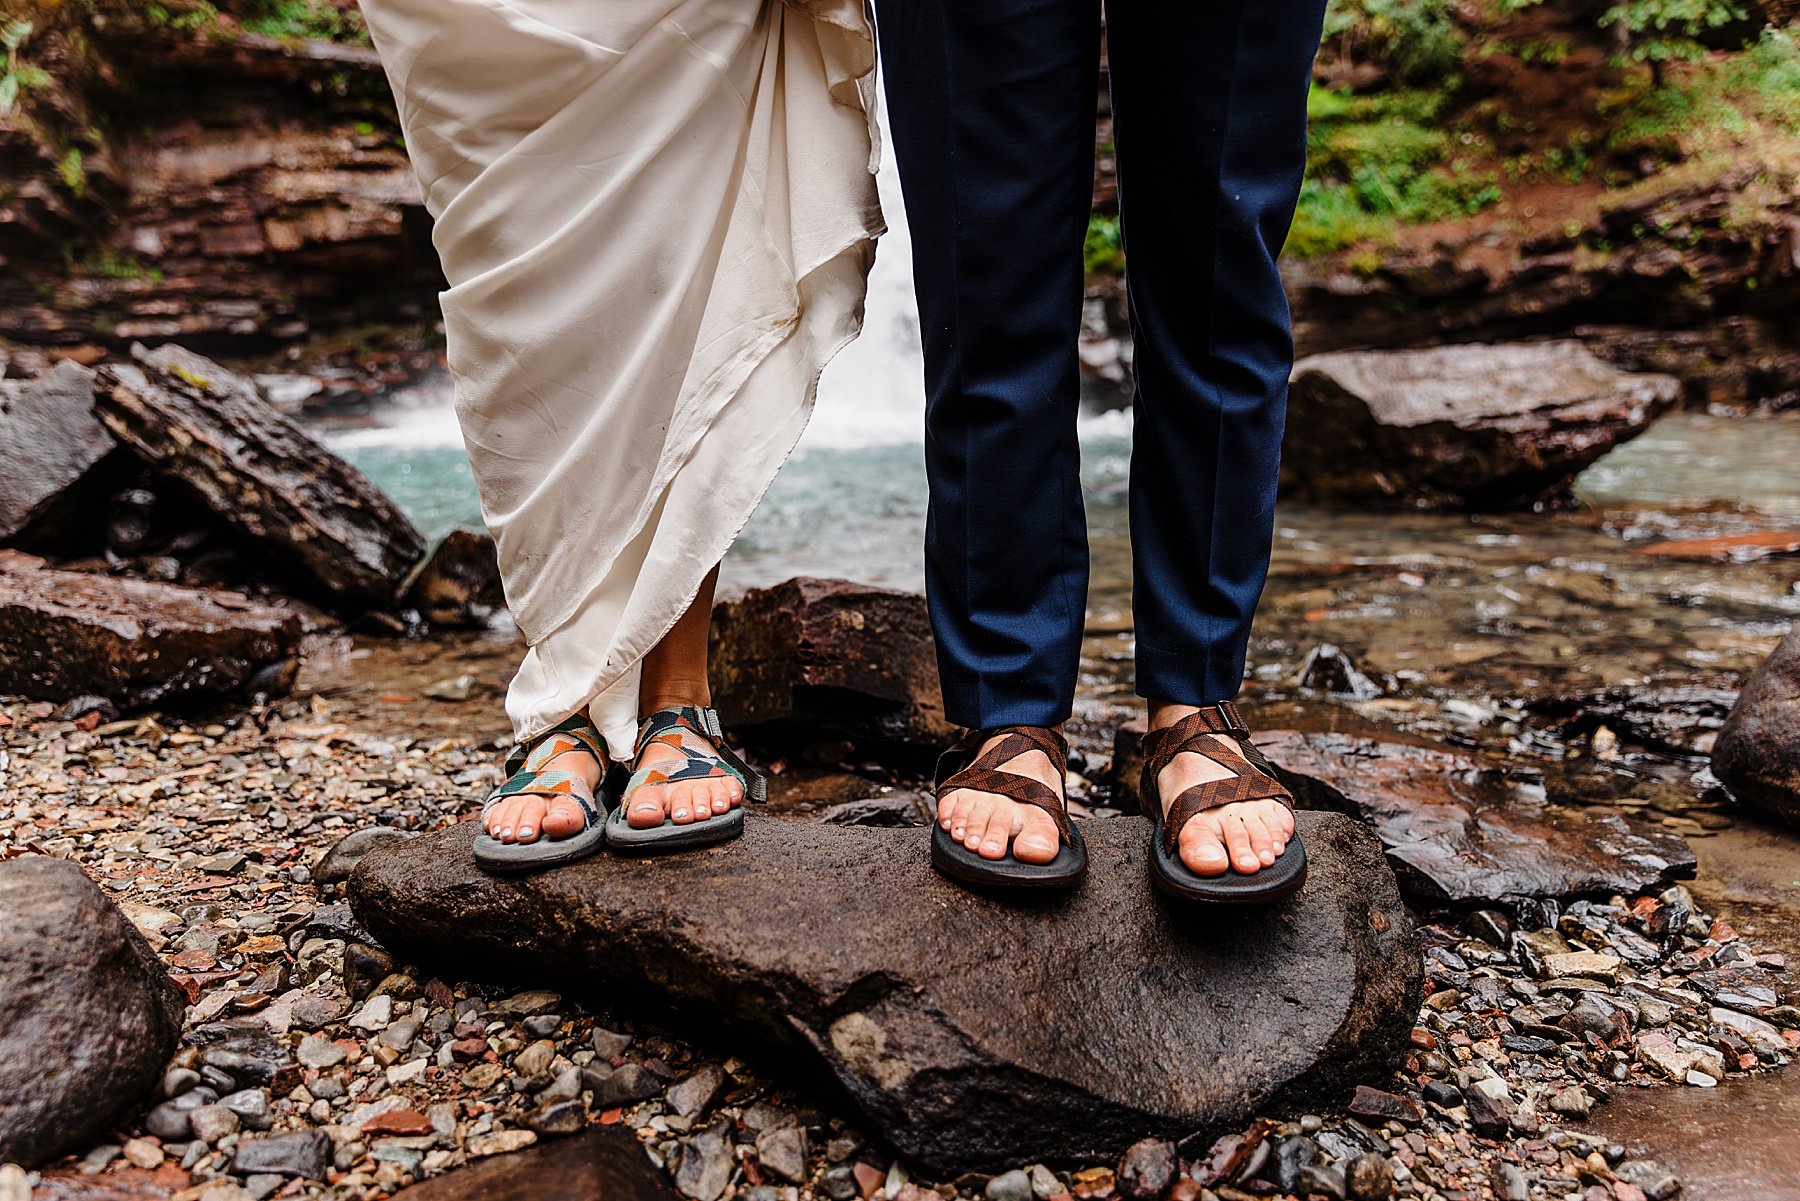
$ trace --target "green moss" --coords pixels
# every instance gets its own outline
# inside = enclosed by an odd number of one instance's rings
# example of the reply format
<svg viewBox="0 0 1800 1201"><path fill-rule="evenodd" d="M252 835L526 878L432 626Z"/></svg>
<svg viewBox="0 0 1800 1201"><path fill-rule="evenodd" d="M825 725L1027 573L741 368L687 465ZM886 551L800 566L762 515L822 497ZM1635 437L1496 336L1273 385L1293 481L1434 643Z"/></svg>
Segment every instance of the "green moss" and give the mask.
<svg viewBox="0 0 1800 1201"><path fill-rule="evenodd" d="M1440 118L1449 101L1445 91L1401 91L1358 97L1315 87L1309 99L1308 169L1286 251L1304 257L1329 253L1366 241L1388 241L1399 226L1471 215L1498 201L1500 192L1496 175L1475 165L1474 152L1485 145L1467 130L1448 129Z"/></svg>
<svg viewBox="0 0 1800 1201"><path fill-rule="evenodd" d="M243 0L241 25L246 31L276 38L294 38L365 44L370 41L359 10L340 8L326 0Z"/></svg>

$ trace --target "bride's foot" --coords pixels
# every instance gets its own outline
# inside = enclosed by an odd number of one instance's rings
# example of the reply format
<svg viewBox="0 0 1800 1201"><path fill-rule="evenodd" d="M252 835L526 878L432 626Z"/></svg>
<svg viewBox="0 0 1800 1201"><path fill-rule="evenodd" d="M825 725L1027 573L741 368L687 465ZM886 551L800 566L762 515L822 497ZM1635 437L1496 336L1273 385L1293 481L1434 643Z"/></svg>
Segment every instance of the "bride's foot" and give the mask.
<svg viewBox="0 0 1800 1201"><path fill-rule="evenodd" d="M581 789L590 800L596 795L602 780L604 748L585 716L580 714L543 735L497 792L501 794L487 802L481 817L483 831L499 843L527 845L545 837L553 840L572 837L587 828L590 820L574 793Z"/></svg>
<svg viewBox="0 0 1800 1201"><path fill-rule="evenodd" d="M627 824L636 829L659 827L666 819L680 826L727 813L743 802L743 783L728 771L718 756L718 745L684 714L704 707L677 703L660 706L648 719L634 766L634 784L625 802Z"/></svg>

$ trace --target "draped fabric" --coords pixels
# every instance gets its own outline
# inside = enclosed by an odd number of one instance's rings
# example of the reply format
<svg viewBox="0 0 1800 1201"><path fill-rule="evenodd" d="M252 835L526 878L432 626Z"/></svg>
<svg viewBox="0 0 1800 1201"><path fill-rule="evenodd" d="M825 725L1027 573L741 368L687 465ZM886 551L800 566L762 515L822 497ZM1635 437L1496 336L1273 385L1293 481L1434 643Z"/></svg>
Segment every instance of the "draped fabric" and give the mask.
<svg viewBox="0 0 1800 1201"><path fill-rule="evenodd" d="M629 756L636 721L639 662L678 619L749 516L804 429L825 362L860 330L867 272L882 225L874 184L874 43L859 0L363 0L364 15L389 76L450 288L441 295L456 407L512 611L530 648L506 698L517 738L529 738L587 704L615 756Z"/></svg>

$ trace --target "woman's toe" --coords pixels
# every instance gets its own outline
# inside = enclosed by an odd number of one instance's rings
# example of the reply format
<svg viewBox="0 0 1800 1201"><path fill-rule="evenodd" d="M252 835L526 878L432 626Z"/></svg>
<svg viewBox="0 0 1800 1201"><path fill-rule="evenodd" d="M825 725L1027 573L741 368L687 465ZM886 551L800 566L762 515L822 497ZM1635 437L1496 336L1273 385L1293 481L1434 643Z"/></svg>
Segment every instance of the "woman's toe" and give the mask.
<svg viewBox="0 0 1800 1201"><path fill-rule="evenodd" d="M631 827L639 829L652 828L663 824L666 814L662 799L656 795L656 789L646 788L639 791L629 804L627 812L627 822Z"/></svg>
<svg viewBox="0 0 1800 1201"><path fill-rule="evenodd" d="M581 832L586 824L585 815L579 803L573 799L565 797L554 802L542 818L542 834L553 839L569 838Z"/></svg>
<svg viewBox="0 0 1800 1201"><path fill-rule="evenodd" d="M1202 876L1218 876L1230 868L1230 860L1214 821L1203 817L1190 821L1182 832L1179 841L1180 858L1189 869Z"/></svg>

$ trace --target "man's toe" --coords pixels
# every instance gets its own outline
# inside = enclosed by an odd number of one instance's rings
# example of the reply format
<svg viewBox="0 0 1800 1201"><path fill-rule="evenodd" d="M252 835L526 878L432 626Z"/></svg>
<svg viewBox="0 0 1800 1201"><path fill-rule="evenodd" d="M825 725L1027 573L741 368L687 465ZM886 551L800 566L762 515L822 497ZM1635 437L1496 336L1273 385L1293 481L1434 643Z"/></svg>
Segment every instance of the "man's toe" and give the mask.
<svg viewBox="0 0 1800 1201"><path fill-rule="evenodd" d="M1249 832L1243 820L1227 815L1220 819L1225 842L1232 866L1242 874L1252 874L1260 869L1262 863L1251 844Z"/></svg>
<svg viewBox="0 0 1800 1201"><path fill-rule="evenodd" d="M981 836L978 853L984 858L992 860L1002 859L1006 856L1013 831L1013 817L1009 806L991 803L984 831Z"/></svg>
<svg viewBox="0 0 1800 1201"><path fill-rule="evenodd" d="M1220 876L1230 868L1230 861L1214 821L1204 817L1197 817L1182 831L1179 841L1180 858L1189 869L1202 876Z"/></svg>
<svg viewBox="0 0 1800 1201"><path fill-rule="evenodd" d="M1015 858L1022 862L1034 864L1045 864L1055 859L1060 849L1060 835L1055 823L1049 814L1033 806L1025 817L1022 828L1013 841L1012 852Z"/></svg>

